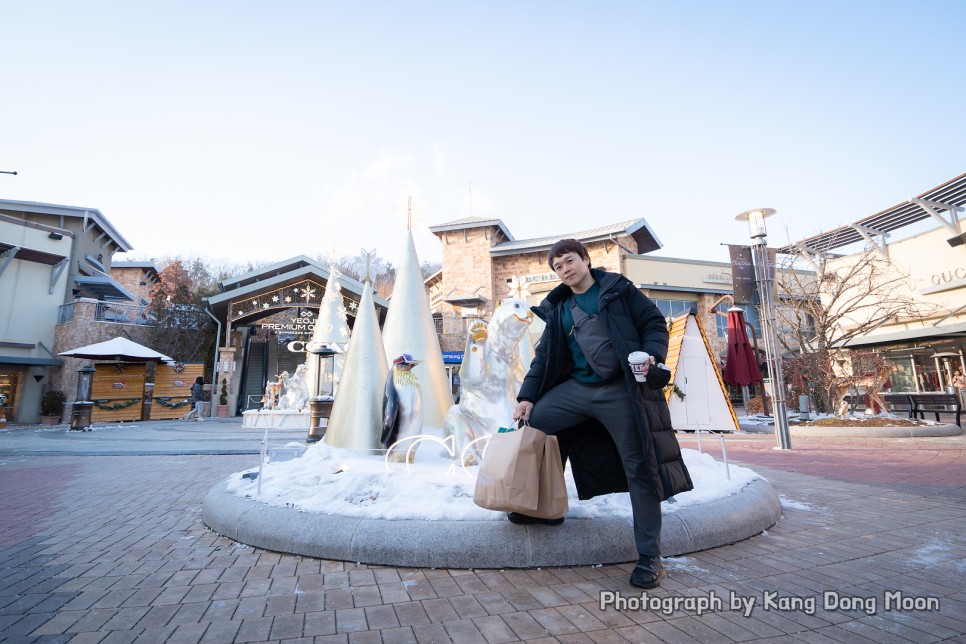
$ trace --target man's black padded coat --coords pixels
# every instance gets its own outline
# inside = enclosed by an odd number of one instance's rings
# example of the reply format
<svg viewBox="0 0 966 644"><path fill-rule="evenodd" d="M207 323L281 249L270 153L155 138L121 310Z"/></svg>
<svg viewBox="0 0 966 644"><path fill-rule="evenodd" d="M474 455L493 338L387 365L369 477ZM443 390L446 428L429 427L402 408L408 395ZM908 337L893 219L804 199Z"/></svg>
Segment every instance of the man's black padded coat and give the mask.
<svg viewBox="0 0 966 644"><path fill-rule="evenodd" d="M599 315L619 356L624 358L633 351L645 351L661 363L667 356L669 338L665 319L658 308L624 276L592 268L590 272L600 287ZM622 360L624 380L636 412L637 426L641 435L657 496L661 501L694 487L685 465L671 423L670 414L662 390L653 391L635 379L626 360ZM627 491L628 487L619 453L605 428L594 420L557 433L562 459L570 459L579 499L585 499L602 494ZM518 395L518 400L534 402L554 386L570 378L574 365L568 349L561 319L562 308L572 293L570 287L562 284L551 291L541 303L532 309L547 325L536 348L536 354Z"/></svg>

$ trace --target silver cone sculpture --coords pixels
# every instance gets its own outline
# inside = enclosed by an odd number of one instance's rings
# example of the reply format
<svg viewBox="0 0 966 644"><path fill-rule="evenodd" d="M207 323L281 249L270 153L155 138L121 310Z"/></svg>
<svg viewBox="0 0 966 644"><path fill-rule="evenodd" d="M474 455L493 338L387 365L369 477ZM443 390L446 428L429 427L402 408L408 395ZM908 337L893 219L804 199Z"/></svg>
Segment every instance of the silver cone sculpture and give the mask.
<svg viewBox="0 0 966 644"><path fill-rule="evenodd" d="M431 312L428 295L423 281L411 231L407 230L406 242L401 260L399 264L383 331L383 338L386 354L390 359L403 354L409 354L421 362L413 370L420 384L422 399L423 425L437 428L442 427L444 417L454 402Z"/></svg>
<svg viewBox="0 0 966 644"><path fill-rule="evenodd" d="M346 360L346 352L350 339L350 330L347 322L338 270L333 266L330 270L328 279L311 339L306 347L307 351L306 364L308 368L306 382L313 383L315 370L318 362L310 352L324 345L339 351L335 358L333 373L334 383L337 388ZM317 393L312 391L313 396Z"/></svg>
<svg viewBox="0 0 966 644"><path fill-rule="evenodd" d="M381 448L380 440L383 422L382 417L384 389L389 370L374 306L371 283L366 280L347 355L338 394L335 399L323 442L331 446L370 453Z"/></svg>

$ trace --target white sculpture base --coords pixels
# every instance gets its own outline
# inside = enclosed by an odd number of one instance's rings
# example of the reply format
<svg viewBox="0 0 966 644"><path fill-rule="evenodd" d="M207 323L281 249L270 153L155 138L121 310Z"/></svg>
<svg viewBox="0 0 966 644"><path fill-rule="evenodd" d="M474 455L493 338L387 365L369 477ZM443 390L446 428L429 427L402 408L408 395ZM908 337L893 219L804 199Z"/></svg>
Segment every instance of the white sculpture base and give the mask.
<svg viewBox="0 0 966 644"><path fill-rule="evenodd" d="M310 425L310 416L309 409L303 410L250 410L243 412L242 428L263 428L304 429L308 430Z"/></svg>

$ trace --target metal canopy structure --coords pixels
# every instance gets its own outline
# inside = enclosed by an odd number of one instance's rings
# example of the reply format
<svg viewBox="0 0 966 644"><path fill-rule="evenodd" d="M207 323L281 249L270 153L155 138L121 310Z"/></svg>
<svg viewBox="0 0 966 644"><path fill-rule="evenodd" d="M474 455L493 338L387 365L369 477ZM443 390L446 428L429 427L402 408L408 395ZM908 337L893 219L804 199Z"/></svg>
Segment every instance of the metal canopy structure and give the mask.
<svg viewBox="0 0 966 644"><path fill-rule="evenodd" d="M886 245L885 239L890 232L926 219L932 218L947 228L952 236L959 235L959 215L966 203L966 172L920 195L849 225L810 237L796 243L777 248L777 253L794 254L806 252L816 255L825 254L834 249L865 241L874 243L884 249Z"/></svg>

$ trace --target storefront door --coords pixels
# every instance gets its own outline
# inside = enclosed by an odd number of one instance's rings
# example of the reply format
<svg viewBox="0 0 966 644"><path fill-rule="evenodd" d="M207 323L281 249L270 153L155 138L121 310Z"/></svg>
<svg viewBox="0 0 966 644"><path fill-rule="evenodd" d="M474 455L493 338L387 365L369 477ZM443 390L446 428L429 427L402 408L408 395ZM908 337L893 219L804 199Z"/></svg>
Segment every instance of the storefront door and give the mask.
<svg viewBox="0 0 966 644"><path fill-rule="evenodd" d="M9 422L15 421L17 417L17 410L19 406L20 383L22 376L22 371L18 370L6 369L0 368L0 417Z"/></svg>

